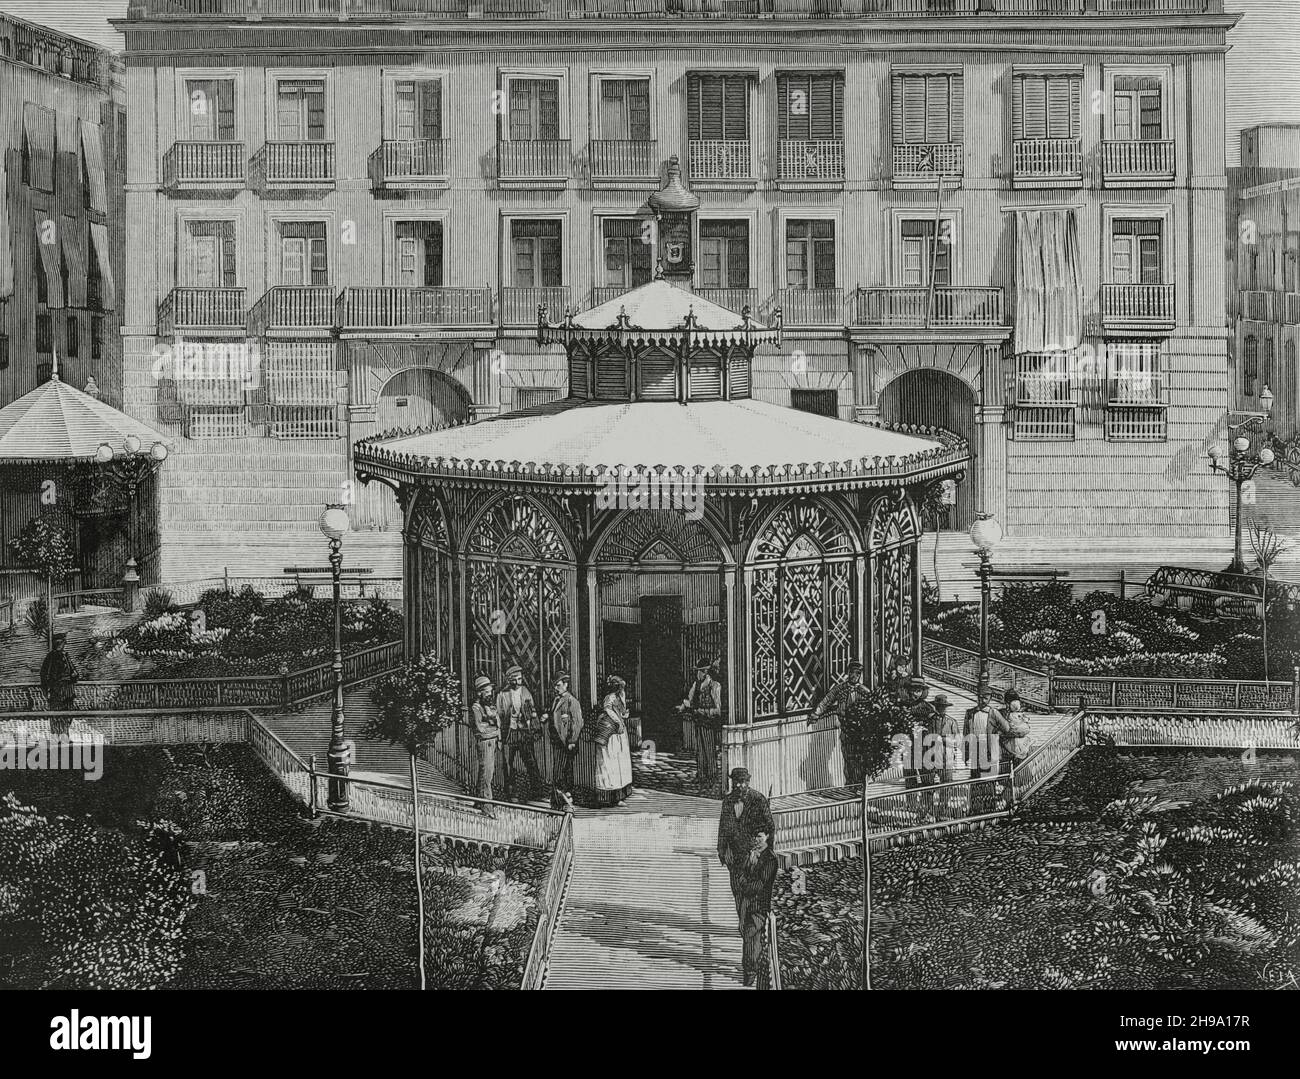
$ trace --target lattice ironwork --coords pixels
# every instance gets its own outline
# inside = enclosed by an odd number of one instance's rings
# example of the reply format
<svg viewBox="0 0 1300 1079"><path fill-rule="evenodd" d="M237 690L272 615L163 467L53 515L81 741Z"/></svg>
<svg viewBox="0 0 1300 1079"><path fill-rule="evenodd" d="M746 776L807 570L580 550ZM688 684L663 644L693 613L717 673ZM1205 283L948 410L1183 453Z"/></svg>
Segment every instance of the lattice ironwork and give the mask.
<svg viewBox="0 0 1300 1079"><path fill-rule="evenodd" d="M513 496L496 501L479 520L469 544L470 553L476 555L494 555L528 560L569 561L567 549L557 530L534 502L522 496Z"/></svg>
<svg viewBox="0 0 1300 1079"><path fill-rule="evenodd" d="M891 548L874 557L875 574L872 604L876 646L874 653L875 672L878 682L884 682L895 669L912 666L912 630L915 611L915 549L909 546Z"/></svg>
<svg viewBox="0 0 1300 1079"><path fill-rule="evenodd" d="M843 524L823 503L812 499L798 499L787 504L772 518L755 544L752 560L756 562L831 557L852 554L854 549L851 539Z"/></svg>
<svg viewBox="0 0 1300 1079"><path fill-rule="evenodd" d="M868 550L879 551L887 548L913 544L919 539L919 522L912 506L901 491L875 501L871 509L867 533Z"/></svg>
<svg viewBox="0 0 1300 1079"><path fill-rule="evenodd" d="M697 521L690 520L679 510L636 510L624 513L605 535L593 560L598 562L679 561L690 564L720 562L722 557L717 544L706 528ZM667 559L666 554L672 554L673 558Z"/></svg>
<svg viewBox="0 0 1300 1079"><path fill-rule="evenodd" d="M825 684L824 669L823 584L819 568L814 564L802 564L785 567L782 583L782 703L784 712L812 708L819 688Z"/></svg>
<svg viewBox="0 0 1300 1079"><path fill-rule="evenodd" d="M483 673L499 681L507 667L516 664L523 669L526 684L537 694L545 690L557 672L571 666L573 568L555 564L567 561L567 550L555 529L534 503L519 496L496 502L480 520L470 541L468 580L471 674Z"/></svg>
<svg viewBox="0 0 1300 1079"><path fill-rule="evenodd" d="M779 604L779 593L776 567L754 569L750 606L752 622L752 698L755 717L775 715L778 711L779 692L777 627Z"/></svg>

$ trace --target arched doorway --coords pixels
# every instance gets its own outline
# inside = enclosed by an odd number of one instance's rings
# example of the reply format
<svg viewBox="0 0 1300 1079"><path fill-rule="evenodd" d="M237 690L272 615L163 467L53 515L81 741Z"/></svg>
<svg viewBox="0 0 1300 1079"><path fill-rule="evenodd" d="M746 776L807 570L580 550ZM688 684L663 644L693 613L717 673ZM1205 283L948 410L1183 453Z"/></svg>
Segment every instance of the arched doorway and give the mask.
<svg viewBox="0 0 1300 1079"><path fill-rule="evenodd" d="M978 503L979 469L976 434L974 393L963 380L945 371L925 368L906 372L887 385L879 395L879 412L882 419L891 422L944 428L965 439L970 448L972 463L963 481L956 485L956 501L947 514L945 530L965 531L973 524Z"/></svg>
<svg viewBox="0 0 1300 1079"><path fill-rule="evenodd" d="M412 430L451 425L466 422L470 414L470 400L463 388L442 373L425 368L413 368L396 373L385 383L376 403L376 431L385 432L400 428ZM402 517L392 490L383 483L370 483L358 488L353 528L394 533L401 531Z"/></svg>

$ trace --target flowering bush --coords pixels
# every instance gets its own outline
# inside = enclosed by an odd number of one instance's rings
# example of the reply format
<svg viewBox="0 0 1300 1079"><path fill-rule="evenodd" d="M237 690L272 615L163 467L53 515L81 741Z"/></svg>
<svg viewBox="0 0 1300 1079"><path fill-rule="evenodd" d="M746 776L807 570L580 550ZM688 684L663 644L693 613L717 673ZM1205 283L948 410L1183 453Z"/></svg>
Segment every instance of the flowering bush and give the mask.
<svg viewBox="0 0 1300 1079"><path fill-rule="evenodd" d="M459 681L434 652L422 655L380 678L370 693L376 710L360 733L363 738L402 745L414 756L420 747L429 743L437 732L449 727L461 716L463 707Z"/></svg>
<svg viewBox="0 0 1300 1079"><path fill-rule="evenodd" d="M1020 637L1019 644L1024 649L1031 650L1042 650L1056 644L1060 637L1060 633L1053 629L1030 630Z"/></svg>

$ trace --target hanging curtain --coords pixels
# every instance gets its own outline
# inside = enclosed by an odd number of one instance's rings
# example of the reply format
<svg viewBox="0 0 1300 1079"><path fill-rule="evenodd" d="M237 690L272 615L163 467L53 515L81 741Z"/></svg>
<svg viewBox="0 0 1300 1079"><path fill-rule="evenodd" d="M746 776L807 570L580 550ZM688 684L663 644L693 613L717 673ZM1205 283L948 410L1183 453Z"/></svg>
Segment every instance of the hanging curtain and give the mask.
<svg viewBox="0 0 1300 1079"><path fill-rule="evenodd" d="M1081 315L1077 221L1073 209L1017 210L1017 257L1015 346L1018 354L1073 349L1080 343Z"/></svg>

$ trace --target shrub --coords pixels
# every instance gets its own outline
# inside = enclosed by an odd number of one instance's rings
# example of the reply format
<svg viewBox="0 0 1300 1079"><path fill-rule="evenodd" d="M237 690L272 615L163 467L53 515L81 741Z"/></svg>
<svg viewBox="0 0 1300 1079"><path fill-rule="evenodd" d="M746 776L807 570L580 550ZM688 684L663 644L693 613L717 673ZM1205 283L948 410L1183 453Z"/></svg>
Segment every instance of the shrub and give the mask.
<svg viewBox="0 0 1300 1079"><path fill-rule="evenodd" d="M143 597L142 614L142 620L151 621L168 612L172 609L173 605L171 594L165 589L153 588L147 591Z"/></svg>
<svg viewBox="0 0 1300 1079"><path fill-rule="evenodd" d="M26 623L35 636L46 637L49 631L49 607L47 601L44 597L39 597L28 604L24 617Z"/></svg>
<svg viewBox="0 0 1300 1079"><path fill-rule="evenodd" d="M854 783L876 777L888 767L894 751L894 738L912 734L914 720L910 710L886 690L877 688L861 696L845 711L840 720L840 736L848 782Z"/></svg>

